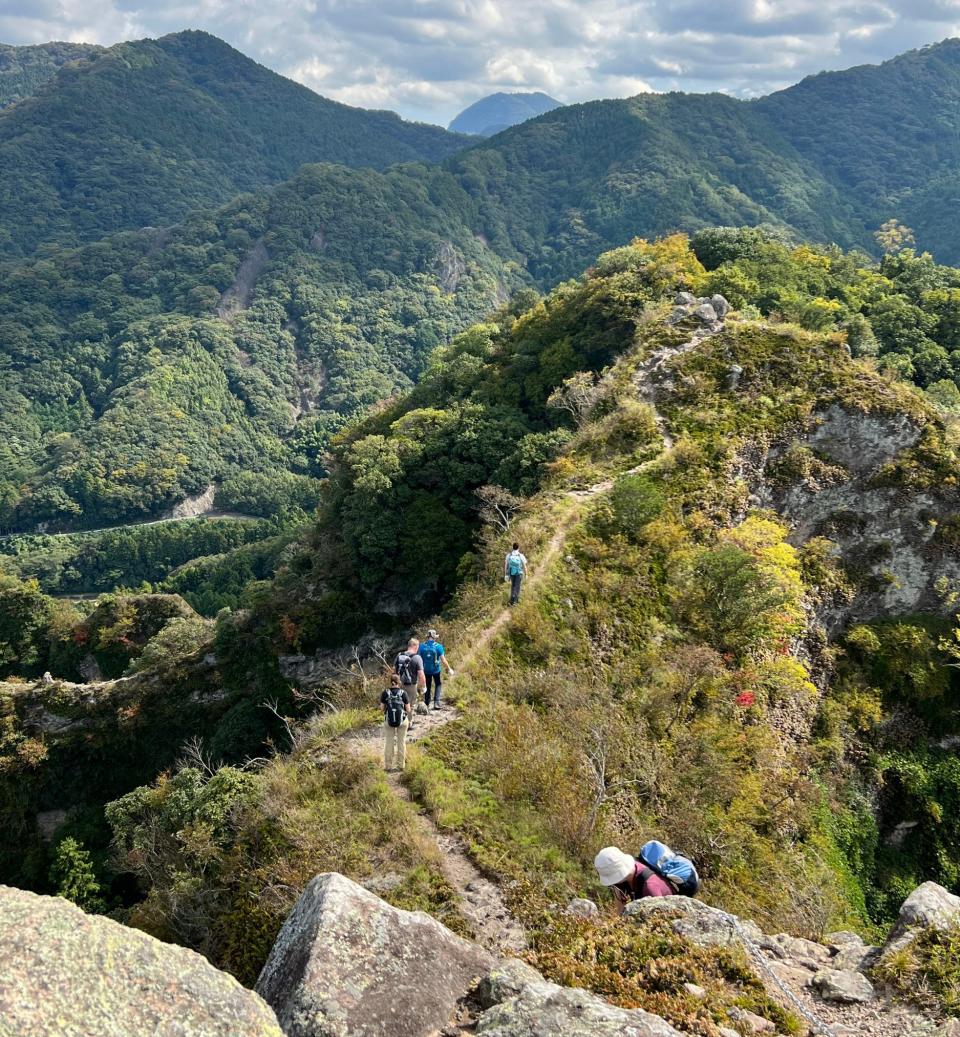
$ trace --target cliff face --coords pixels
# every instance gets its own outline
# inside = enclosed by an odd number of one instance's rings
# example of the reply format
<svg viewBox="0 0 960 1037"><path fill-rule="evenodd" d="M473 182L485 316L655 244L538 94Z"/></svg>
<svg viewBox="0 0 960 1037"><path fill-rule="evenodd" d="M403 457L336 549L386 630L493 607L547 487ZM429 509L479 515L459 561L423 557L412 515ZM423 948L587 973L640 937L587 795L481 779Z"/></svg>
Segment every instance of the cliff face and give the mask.
<svg viewBox="0 0 960 1037"><path fill-rule="evenodd" d="M820 602L815 614L831 636L851 622L906 615L914 612L949 612L948 590L960 580L960 558L956 526L960 500L956 468L937 471L925 466L924 446L938 435L929 424L907 414L871 414L835 404L817 413L790 440L771 446L748 476L759 507L773 508L790 526L790 542L799 546L818 536L831 540L831 554L842 562L852 577L849 592Z"/></svg>

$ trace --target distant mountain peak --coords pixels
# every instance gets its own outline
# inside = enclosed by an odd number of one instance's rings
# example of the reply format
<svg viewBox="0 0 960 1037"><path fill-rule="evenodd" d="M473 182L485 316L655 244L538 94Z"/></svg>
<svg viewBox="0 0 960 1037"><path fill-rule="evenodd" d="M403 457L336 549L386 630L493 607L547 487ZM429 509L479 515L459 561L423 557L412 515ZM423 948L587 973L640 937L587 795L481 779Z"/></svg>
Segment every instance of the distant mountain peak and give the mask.
<svg viewBox="0 0 960 1037"><path fill-rule="evenodd" d="M481 99L463 110L448 126L451 131L481 136L491 136L507 128L562 106L561 102L542 92L496 92Z"/></svg>

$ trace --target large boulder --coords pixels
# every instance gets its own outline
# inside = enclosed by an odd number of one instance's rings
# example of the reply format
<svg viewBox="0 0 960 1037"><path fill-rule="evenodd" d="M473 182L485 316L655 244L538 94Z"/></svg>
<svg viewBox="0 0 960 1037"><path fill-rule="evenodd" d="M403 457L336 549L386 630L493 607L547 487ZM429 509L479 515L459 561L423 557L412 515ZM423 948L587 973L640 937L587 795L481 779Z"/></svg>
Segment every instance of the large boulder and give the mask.
<svg viewBox="0 0 960 1037"><path fill-rule="evenodd" d="M928 881L916 888L901 905L898 919L882 951L883 958L904 948L922 931L927 929L946 930L960 924L960 898L936 883Z"/></svg>
<svg viewBox="0 0 960 1037"><path fill-rule="evenodd" d="M7 1034L55 1035L59 1037L129 1037L133 1035L181 1037L283 1037L274 1013L260 998L192 951L163 943L139 931L98 916L88 915L67 901L0 886L0 1032Z"/></svg>
<svg viewBox="0 0 960 1037"><path fill-rule="evenodd" d="M423 1037L447 1026L459 1001L476 980L490 971L494 960L485 950L453 934L429 915L398 910L340 874L320 874L310 882L287 919L256 984L256 991L274 1008L287 1037Z"/></svg>
<svg viewBox="0 0 960 1037"><path fill-rule="evenodd" d="M480 1016L476 1026L476 1034L481 1037L680 1037L679 1032L662 1018L640 1009L624 1009L610 1004L598 996L578 988L566 988L545 981L525 983L516 995L486 1011Z"/></svg>

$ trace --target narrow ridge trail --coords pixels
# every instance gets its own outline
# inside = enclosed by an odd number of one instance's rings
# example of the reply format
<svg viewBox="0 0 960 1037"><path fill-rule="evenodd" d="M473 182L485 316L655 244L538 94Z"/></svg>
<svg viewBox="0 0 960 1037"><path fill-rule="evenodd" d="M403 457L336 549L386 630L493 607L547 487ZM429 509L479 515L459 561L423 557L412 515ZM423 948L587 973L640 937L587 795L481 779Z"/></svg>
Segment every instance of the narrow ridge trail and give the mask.
<svg viewBox="0 0 960 1037"><path fill-rule="evenodd" d="M472 929L479 943L496 952L523 950L527 943L523 925L511 914L500 886L481 874L470 858L467 847L459 836L441 830L425 810L420 809L417 821L422 833L439 848L443 875L458 894L460 911ZM664 347L652 353L637 370L634 380L640 398L651 406L663 448L653 458L622 474L635 474L655 463L675 445L667 424L656 408L657 384L668 361L695 348L703 339L722 330L722 320L712 326L698 328L689 340L678 347ZM524 582L525 593L529 595L547 575L562 550L568 535L582 515L582 505L613 487L615 479L607 478L586 488L566 491L564 498L573 504L539 555L536 566ZM466 669L484 652L509 622L512 607L505 605L458 659L459 668ZM449 706L443 709L415 715L407 739L407 745L422 740L457 717L457 710ZM382 757L383 731L378 724L348 736L349 750L356 755ZM386 779L394 794L406 802L417 805L397 772L386 772Z"/></svg>

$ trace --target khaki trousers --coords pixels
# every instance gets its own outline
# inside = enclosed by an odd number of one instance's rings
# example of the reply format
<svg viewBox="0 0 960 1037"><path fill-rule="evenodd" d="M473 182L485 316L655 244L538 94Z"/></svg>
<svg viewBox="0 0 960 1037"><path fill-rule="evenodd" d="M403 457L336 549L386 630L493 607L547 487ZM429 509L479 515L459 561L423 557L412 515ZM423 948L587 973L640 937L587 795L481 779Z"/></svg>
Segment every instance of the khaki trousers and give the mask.
<svg viewBox="0 0 960 1037"><path fill-rule="evenodd" d="M406 738L409 724L405 716L400 726L395 728L384 722L384 761L385 767L388 771L395 766L401 770L405 768Z"/></svg>

